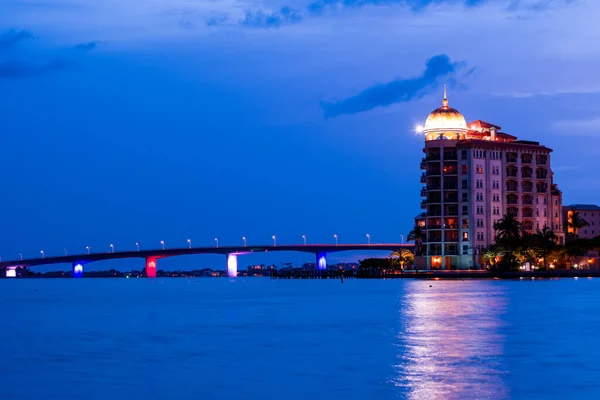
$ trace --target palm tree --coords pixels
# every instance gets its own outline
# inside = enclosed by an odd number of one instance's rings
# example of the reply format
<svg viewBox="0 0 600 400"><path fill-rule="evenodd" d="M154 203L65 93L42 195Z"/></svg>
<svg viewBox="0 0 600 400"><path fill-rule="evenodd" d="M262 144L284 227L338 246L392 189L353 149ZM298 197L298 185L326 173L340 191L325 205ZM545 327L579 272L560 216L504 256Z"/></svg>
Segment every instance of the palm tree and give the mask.
<svg viewBox="0 0 600 400"><path fill-rule="evenodd" d="M579 237L578 233L579 229L589 225L589 223L584 219L580 216L578 211L573 211L570 215L568 222L568 227L572 229L574 234L575 238Z"/></svg>
<svg viewBox="0 0 600 400"><path fill-rule="evenodd" d="M542 230L538 229L535 235L535 245L539 250L543 259L544 269L547 270L547 256L555 247L557 243L558 238L550 228L545 225Z"/></svg>
<svg viewBox="0 0 600 400"><path fill-rule="evenodd" d="M409 233L407 237L407 242L414 241L415 243L415 252L414 254L418 256L421 255L421 249L422 243L424 236L422 229L420 225L415 225L413 229Z"/></svg>
<svg viewBox="0 0 600 400"><path fill-rule="evenodd" d="M494 224L494 228L496 235L496 243L500 246L504 253L500 265L505 269L513 269L517 267L518 262L515 256L515 250L520 246L523 239L523 228L521 222L518 221L513 214L507 213L503 217Z"/></svg>
<svg viewBox="0 0 600 400"><path fill-rule="evenodd" d="M402 270L406 264L411 264L414 260L414 254L409 250L405 248L401 248L397 250L393 252L392 252L388 258L391 259L397 258L398 261Z"/></svg>
<svg viewBox="0 0 600 400"><path fill-rule="evenodd" d="M496 261L497 257L502 256L502 250L500 246L496 244L493 244L482 250L482 257L485 263L490 265L490 267L494 268L496 264Z"/></svg>

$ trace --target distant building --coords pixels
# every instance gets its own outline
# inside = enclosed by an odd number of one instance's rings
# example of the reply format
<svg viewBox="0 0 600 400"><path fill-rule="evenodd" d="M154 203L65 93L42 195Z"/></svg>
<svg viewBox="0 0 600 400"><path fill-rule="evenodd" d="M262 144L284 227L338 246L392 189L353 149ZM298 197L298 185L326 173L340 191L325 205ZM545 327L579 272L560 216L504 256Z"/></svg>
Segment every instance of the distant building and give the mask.
<svg viewBox="0 0 600 400"><path fill-rule="evenodd" d="M502 132L500 126L479 120L467 124L462 114L449 106L445 92L442 106L430 113L424 126L419 129L425 137L424 156L421 162L421 183L425 185L421 190L421 208L426 210L414 220L421 226L424 233L422 257L417 257L417 266L421 268L458 269L478 269L482 266L481 255L484 248L495 242L494 224L506 214L513 214L529 234L548 226L564 243L562 215L562 193L553 181L553 173L550 166L550 154L552 150L534 141L518 140L515 136Z"/></svg>
<svg viewBox="0 0 600 400"><path fill-rule="evenodd" d="M588 204L575 204L562 207L562 212L564 224L563 228L565 235L576 234L581 238L592 238L600 235L600 206ZM587 222L588 225L580 229L579 232L575 232L573 228L570 228L568 223L573 212L578 212L580 217Z"/></svg>

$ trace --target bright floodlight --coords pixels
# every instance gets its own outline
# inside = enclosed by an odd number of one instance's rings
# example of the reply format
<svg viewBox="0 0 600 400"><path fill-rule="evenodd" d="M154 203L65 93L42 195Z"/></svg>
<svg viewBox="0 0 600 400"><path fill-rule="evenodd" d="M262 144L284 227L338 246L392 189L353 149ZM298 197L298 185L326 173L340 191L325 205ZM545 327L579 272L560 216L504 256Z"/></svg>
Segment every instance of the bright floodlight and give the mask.
<svg viewBox="0 0 600 400"><path fill-rule="evenodd" d="M415 133L422 133L424 128L422 125L419 124L415 126Z"/></svg>

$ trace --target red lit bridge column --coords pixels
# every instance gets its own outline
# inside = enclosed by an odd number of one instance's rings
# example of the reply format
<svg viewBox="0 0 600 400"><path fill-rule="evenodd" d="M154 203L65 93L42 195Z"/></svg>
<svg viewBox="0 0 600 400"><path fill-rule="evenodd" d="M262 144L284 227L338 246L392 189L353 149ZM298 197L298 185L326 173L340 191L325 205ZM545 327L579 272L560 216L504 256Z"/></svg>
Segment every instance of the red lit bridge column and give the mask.
<svg viewBox="0 0 600 400"><path fill-rule="evenodd" d="M150 278L154 278L156 277L157 259L158 258L153 257L149 257L147 258L146 259L146 277Z"/></svg>

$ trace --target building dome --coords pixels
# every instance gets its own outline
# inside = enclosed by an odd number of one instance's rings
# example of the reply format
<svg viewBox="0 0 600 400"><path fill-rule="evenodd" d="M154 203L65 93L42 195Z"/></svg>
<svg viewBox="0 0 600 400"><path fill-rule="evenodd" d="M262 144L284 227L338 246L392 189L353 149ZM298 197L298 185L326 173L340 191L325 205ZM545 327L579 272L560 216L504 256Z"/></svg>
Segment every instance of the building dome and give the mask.
<svg viewBox="0 0 600 400"><path fill-rule="evenodd" d="M453 108L449 107L446 95L446 90L444 87L444 98L442 102L442 107L435 109L429 114L423 127L423 132L426 136L426 140L434 140L439 138L456 139L462 138L468 130L465 118L459 111Z"/></svg>

